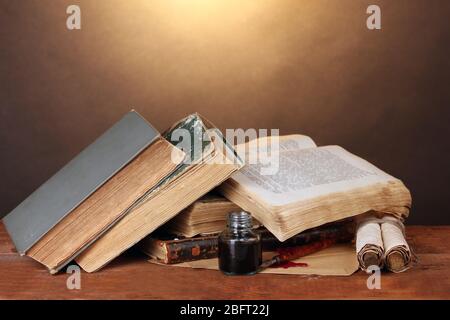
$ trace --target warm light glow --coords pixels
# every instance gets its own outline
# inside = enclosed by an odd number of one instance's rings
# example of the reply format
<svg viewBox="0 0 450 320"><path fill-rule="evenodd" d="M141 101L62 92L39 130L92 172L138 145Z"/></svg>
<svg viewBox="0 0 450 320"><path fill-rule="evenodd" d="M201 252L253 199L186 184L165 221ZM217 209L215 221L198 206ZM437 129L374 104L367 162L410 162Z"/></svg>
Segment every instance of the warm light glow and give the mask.
<svg viewBox="0 0 450 320"><path fill-rule="evenodd" d="M304 60L310 63L302 63L302 68L311 68L311 63L316 67L318 54L330 54L329 49L321 53L323 46L317 44L323 37L317 31L330 24L332 30L336 12L327 5L328 1L280 0L140 0L129 1L111 0L111 5L100 8L93 3L84 6L91 6L92 16L96 16L89 33L89 45L104 50L104 57L86 68L101 68L112 73L112 78L120 83L122 74L127 76L136 92L146 92L149 98L157 96L174 104L184 104L190 99L201 99L206 96L211 98L210 104L226 103L226 95L241 95L249 99L258 99L266 90L252 92L253 88L265 86L274 91L269 83L278 83L277 79L287 73L293 63ZM302 81L297 81L294 86L303 86L308 90L310 82L315 80L310 77ZM223 101L214 101L219 95Z"/></svg>
<svg viewBox="0 0 450 320"><path fill-rule="evenodd" d="M206 33L211 32L222 32L226 31L230 33L237 31L240 33L245 33L247 28L246 23L263 15L270 13L269 7L275 5L275 1L269 1L263 0L255 1L221 0L167 0L163 1L144 1L143 3L149 10L157 12L160 16L165 18L170 23L170 27L174 30L188 32Z"/></svg>

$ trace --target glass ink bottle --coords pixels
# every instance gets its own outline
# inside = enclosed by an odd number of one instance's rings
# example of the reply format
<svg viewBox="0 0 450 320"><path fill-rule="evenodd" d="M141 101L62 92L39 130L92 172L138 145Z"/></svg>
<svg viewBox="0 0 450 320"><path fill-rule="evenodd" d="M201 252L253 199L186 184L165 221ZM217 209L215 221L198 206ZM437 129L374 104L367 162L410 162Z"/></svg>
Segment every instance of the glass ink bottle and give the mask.
<svg viewBox="0 0 450 320"><path fill-rule="evenodd" d="M247 213L242 211L240 212L234 212L229 214L228 219L227 229L220 234L218 240L218 246L219 268L222 272L228 275L248 275L255 274L258 270L262 262L262 251L260 235L256 233L252 230L252 217Z"/></svg>

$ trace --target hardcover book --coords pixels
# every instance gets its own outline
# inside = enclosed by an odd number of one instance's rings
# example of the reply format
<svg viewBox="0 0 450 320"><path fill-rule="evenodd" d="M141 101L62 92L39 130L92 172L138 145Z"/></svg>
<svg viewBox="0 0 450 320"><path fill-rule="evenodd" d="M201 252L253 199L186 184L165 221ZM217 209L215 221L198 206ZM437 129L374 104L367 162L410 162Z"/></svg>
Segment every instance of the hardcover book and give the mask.
<svg viewBox="0 0 450 320"><path fill-rule="evenodd" d="M211 132L206 130L213 127L196 113L181 121L163 136L135 111L131 111L112 127L71 161L4 218L5 225L19 252L29 256L46 266L54 274L74 258L86 271L95 271L134 244L227 178L243 164L220 134L214 134L222 141L212 141ZM180 128L189 131L189 138L201 144L201 149L178 148L177 141L171 139L171 133ZM215 162L222 154L227 161Z"/></svg>
<svg viewBox="0 0 450 320"><path fill-rule="evenodd" d="M179 167L161 180L157 185L147 191L144 196L127 209L127 213L123 218L76 258L76 262L86 271L91 272L98 270L127 249L134 245L195 201L230 177L232 173L241 168L243 164L232 147L226 141L220 132L208 121L197 114L193 114L177 123L164 134L164 139L174 148L178 149L181 135L191 143L183 144L183 152L187 155Z"/></svg>
<svg viewBox="0 0 450 320"><path fill-rule="evenodd" d="M136 111L131 111L60 170L3 219L6 228L20 254L29 256L47 266L52 273L56 272L81 252L124 215L128 206L145 193L145 190L176 169L177 165L169 161L173 147L143 118Z"/></svg>
<svg viewBox="0 0 450 320"><path fill-rule="evenodd" d="M221 232L225 229L227 221L228 214L232 212L241 210L237 205L216 193L213 192L208 194L196 201L190 206L177 215L162 227L167 233L185 237L193 237L200 234L209 234Z"/></svg>

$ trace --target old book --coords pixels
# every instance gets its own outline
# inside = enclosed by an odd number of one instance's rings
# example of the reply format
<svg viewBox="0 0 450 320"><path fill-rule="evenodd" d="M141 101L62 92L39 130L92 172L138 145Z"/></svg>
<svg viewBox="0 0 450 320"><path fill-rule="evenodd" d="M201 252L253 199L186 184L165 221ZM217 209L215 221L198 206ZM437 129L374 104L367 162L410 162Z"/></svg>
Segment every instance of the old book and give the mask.
<svg viewBox="0 0 450 320"><path fill-rule="evenodd" d="M337 243L350 241L354 238L355 230L355 225L352 219L346 219L344 220L330 223L303 231L282 242L278 240L278 238L265 228L259 229L259 232L261 236L262 248L266 251L273 251L282 248L288 248L306 245L315 242L324 240L335 239Z"/></svg>
<svg viewBox="0 0 450 320"><path fill-rule="evenodd" d="M411 196L409 191L401 181L384 172L368 162L338 146L329 146L317 147L310 137L299 135L279 137L279 144L272 144L272 139L259 139L237 146L238 151L245 156L246 167L236 173L219 188L223 195L254 216L282 242L304 230L327 223L361 214L373 210L391 214L401 219L408 216L411 204ZM260 159L264 161L249 162L249 159ZM273 162L271 166L267 158Z"/></svg>
<svg viewBox="0 0 450 320"><path fill-rule="evenodd" d="M167 233L185 237L193 237L200 234L208 234L221 232L225 229L227 221L227 215L232 212L241 210L237 205L217 193L211 192L198 200L177 215L162 227Z"/></svg>
<svg viewBox="0 0 450 320"><path fill-rule="evenodd" d="M236 155L234 149L226 141L218 130L209 122L197 114L193 114L179 122L167 131L163 136L173 145L182 149L188 156L176 171L162 181L131 207L123 218L76 258L76 262L86 271L91 272L98 270L121 253L132 246L187 207L199 198L227 179L234 172L242 167L243 163ZM191 143L180 145L180 137L186 138Z"/></svg>
<svg viewBox="0 0 450 320"><path fill-rule="evenodd" d="M217 257L218 247L218 235L200 236L188 238L179 239L175 237L167 236L160 236L154 235L144 238L139 244L139 248L146 254L164 264L171 264Z"/></svg>
<svg viewBox="0 0 450 320"><path fill-rule="evenodd" d="M163 229L160 232L150 235L142 240L139 244L139 248L146 254L164 264L172 264L212 258L217 257L218 251L218 234L214 234L207 236L198 236L190 238L181 238L165 233ZM338 242L348 242L354 237L354 225L352 221L344 221L311 229L294 236L284 242L281 242L265 228L260 228L255 230L261 237L262 250L267 251L273 251L282 248L288 248L301 246L323 240L335 239Z"/></svg>
<svg viewBox="0 0 450 320"><path fill-rule="evenodd" d="M126 115L117 123L71 161L4 218L5 225L19 252L27 255L47 266L53 274L75 257L122 217L133 203L167 175L175 171L178 165L171 160L173 151L183 158L184 154L167 141L144 119L137 113L133 111Z"/></svg>

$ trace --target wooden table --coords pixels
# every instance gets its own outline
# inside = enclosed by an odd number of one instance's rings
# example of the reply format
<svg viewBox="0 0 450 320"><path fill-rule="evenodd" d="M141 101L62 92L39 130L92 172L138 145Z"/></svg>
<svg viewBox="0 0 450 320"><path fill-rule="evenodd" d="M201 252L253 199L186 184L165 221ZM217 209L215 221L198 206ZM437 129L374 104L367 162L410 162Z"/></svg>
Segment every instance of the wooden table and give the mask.
<svg viewBox="0 0 450 320"><path fill-rule="evenodd" d="M198 270L154 265L147 262L145 256L135 251L127 252L99 272L91 274L81 272L81 290L68 290L66 284L69 275L64 272L53 276L42 266L28 257L22 257L17 253L2 224L0 222L0 298L5 299L191 299L363 299L371 298L384 299L421 299L450 298L450 226L436 226L432 227L412 226L407 228L409 243L414 249L420 262L412 269L400 274L383 273L381 279L381 290L368 290L366 284L368 275L361 271L349 277L304 276L260 274L248 277L227 277L216 271L208 270Z"/></svg>

